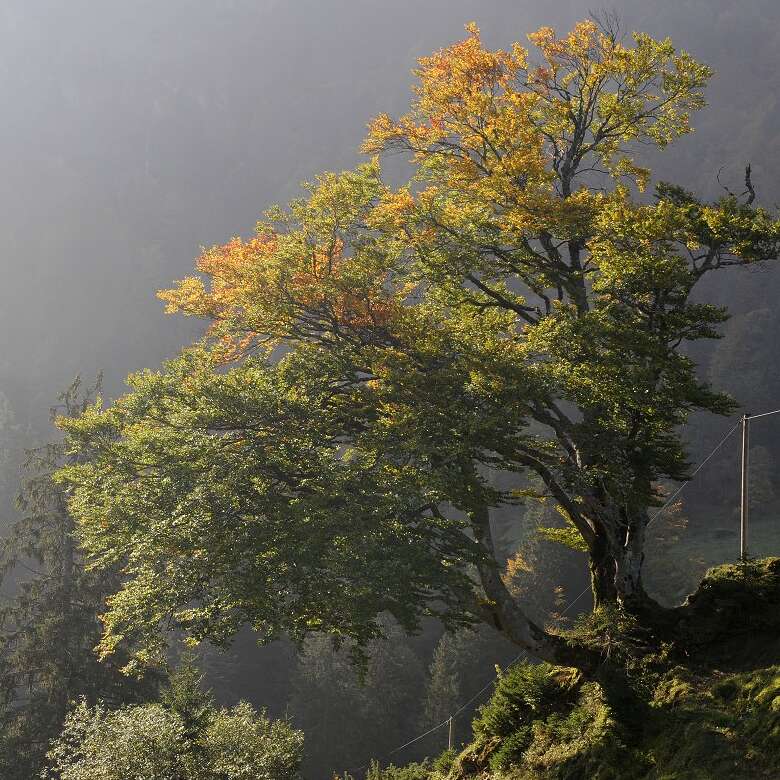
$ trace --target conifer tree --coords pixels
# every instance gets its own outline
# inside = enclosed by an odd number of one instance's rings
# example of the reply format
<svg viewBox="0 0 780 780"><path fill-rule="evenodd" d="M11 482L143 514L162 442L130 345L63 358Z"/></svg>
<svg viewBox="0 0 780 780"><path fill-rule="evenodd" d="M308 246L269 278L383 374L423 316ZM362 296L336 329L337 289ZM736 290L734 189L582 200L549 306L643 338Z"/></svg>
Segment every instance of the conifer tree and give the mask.
<svg viewBox="0 0 780 780"><path fill-rule="evenodd" d="M21 516L3 541L1 562L4 580L13 572L18 575L15 596L11 584L0 610L0 776L5 780L30 780L40 767L50 739L58 734L71 701L82 696L93 702L99 698L114 703L137 700L155 692L154 675L140 682L120 674L116 659L101 663L93 652L102 632L98 616L105 608L105 598L120 585L115 571L86 571L74 538L74 522L66 507L65 489L52 481L52 472L70 461L60 440L28 452L18 503ZM84 389L78 379L60 396L52 414L79 415L91 401L100 385Z"/></svg>

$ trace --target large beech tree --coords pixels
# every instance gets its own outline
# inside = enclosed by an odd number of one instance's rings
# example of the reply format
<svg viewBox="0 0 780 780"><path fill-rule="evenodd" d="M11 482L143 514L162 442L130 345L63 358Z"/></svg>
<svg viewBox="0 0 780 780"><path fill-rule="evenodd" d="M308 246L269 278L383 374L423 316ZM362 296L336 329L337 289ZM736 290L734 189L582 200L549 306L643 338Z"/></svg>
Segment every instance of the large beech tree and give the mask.
<svg viewBox="0 0 780 780"><path fill-rule="evenodd" d="M412 159L414 177L396 190L382 181L378 157L348 173L322 175L290 208L270 211L251 240L237 239L203 252L195 276L160 294L171 309L211 320L208 336L160 370L131 376L131 392L105 410L95 407L77 421L63 421L74 448L91 452L90 461L64 470L84 545L97 566L123 565L127 579L105 614L104 653L130 637L142 661L164 645L160 628L180 628L195 638L226 640L245 622L269 636L323 631L364 644L382 630L378 615L389 612L409 631L428 613L453 626L487 620L537 657L570 662L565 643L532 621L504 584L491 533L490 511L522 497L496 488L491 472L515 472L557 504L571 533L589 554L595 600L647 615L654 607L641 586L645 530L664 481L684 479L689 468L678 430L692 410L728 413L733 403L701 381L681 348L688 341L715 337L726 312L691 297L704 274L777 256L780 224L754 201L748 172L746 193L706 204L678 186L657 185L655 199L642 196L651 174L631 156L634 149L661 148L690 132L689 115L701 107L710 70L670 44L639 33L626 40L608 26L587 21L562 38L546 27L529 36L535 54L516 44L508 51L487 51L472 24L465 40L420 60L415 102L404 118L376 117L364 148L371 155L399 149Z"/></svg>

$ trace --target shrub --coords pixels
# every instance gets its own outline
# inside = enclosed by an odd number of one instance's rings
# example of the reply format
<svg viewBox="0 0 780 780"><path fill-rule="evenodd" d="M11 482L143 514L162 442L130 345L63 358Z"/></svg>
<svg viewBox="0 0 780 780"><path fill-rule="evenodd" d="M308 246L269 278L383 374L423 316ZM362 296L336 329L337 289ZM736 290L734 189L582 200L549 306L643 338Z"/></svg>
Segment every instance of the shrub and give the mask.
<svg viewBox="0 0 780 780"><path fill-rule="evenodd" d="M262 713L257 713L246 703L230 709L210 710L200 733L188 734L182 714L158 704L123 707L112 712L101 706L90 707L83 701L70 710L59 738L54 741L48 754L49 766L41 775L46 780L129 780L134 777L149 780L289 780L296 777L302 754L303 735L284 722L272 722Z"/></svg>
<svg viewBox="0 0 780 780"><path fill-rule="evenodd" d="M206 729L203 741L210 766L215 778L235 780L291 780L296 777L302 754L303 736L302 732L294 730L285 721L271 721L263 714L257 714L249 704L242 703L230 710L220 710Z"/></svg>
<svg viewBox="0 0 780 780"><path fill-rule="evenodd" d="M545 664L519 663L500 673L494 694L488 702L480 708L479 713L473 724L474 734L478 743L496 745L489 752L489 765L494 770L505 770L518 763L534 738L534 724L556 717L556 713L568 710L574 701L580 677L574 670L567 670Z"/></svg>
<svg viewBox="0 0 780 780"><path fill-rule="evenodd" d="M67 715L62 732L48 753L49 768L43 771L42 777L60 780L124 780L135 777L147 780L169 780L175 777L186 776L185 757L182 753L183 725L178 717L158 704L122 708L111 713L101 706L90 708L83 700Z"/></svg>
<svg viewBox="0 0 780 780"><path fill-rule="evenodd" d="M386 767L381 767L377 761L372 762L366 775L366 780L430 780L432 767L427 760L419 763L411 763L402 767L398 767L392 764Z"/></svg>
<svg viewBox="0 0 780 780"><path fill-rule="evenodd" d="M555 668L547 664L517 663L499 675L494 694L488 702L481 707L473 725L474 734L477 738L508 737L534 720L544 717L551 709L551 700L555 700L561 683L553 675Z"/></svg>

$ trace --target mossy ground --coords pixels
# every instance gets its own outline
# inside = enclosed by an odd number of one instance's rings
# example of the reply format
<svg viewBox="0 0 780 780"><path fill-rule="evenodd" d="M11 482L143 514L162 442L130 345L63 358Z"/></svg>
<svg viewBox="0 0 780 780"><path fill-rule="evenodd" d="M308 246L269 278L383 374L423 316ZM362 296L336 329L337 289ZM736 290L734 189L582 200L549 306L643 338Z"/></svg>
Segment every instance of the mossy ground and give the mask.
<svg viewBox="0 0 780 780"><path fill-rule="evenodd" d="M458 755L443 756L437 763L417 764L402 768L372 769L372 780L466 780L470 778L521 780L743 780L780 777L780 559L774 558L743 565L723 566L710 570L694 596L682 607L674 638L651 638L631 621L609 613L597 614L574 629L571 640L600 647L611 662L605 666L620 671L597 682L585 679L575 671L545 664L516 666L502 673L492 699L482 708L474 723L475 740Z"/></svg>

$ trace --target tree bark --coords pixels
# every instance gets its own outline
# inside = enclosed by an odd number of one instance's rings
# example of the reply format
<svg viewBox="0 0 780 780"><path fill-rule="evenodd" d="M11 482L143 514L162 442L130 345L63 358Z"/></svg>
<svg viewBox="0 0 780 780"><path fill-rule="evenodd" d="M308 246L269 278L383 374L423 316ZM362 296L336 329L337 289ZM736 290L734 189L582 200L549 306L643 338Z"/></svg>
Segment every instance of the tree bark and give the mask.
<svg viewBox="0 0 780 780"><path fill-rule="evenodd" d="M615 559L604 533L597 535L590 550L589 561L594 608L617 602L618 596L616 577L617 568Z"/></svg>
<svg viewBox="0 0 780 780"><path fill-rule="evenodd" d="M645 533L649 520L647 511L642 508L629 513L625 510L607 512L594 523L600 530L589 550L592 588L595 608L612 605L635 617L648 629L666 631L675 620L674 610L667 609L654 600L645 590L642 575L644 559Z"/></svg>

